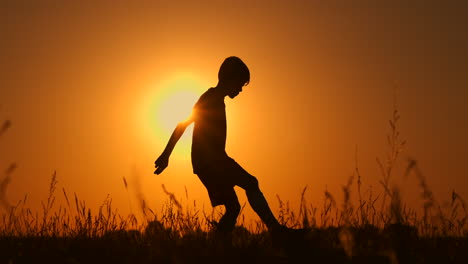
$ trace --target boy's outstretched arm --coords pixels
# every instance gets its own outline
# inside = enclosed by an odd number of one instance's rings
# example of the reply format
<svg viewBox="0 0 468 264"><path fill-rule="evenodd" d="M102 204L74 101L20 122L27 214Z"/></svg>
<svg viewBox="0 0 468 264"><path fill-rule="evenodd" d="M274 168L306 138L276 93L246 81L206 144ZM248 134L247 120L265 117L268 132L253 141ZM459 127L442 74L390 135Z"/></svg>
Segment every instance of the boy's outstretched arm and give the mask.
<svg viewBox="0 0 468 264"><path fill-rule="evenodd" d="M155 174L159 174L168 166L169 158L176 144L180 138L183 134L186 128L194 121L192 115L188 118L188 119L182 122L178 123L171 136L163 152L158 158L155 162L155 166L156 170L154 172Z"/></svg>

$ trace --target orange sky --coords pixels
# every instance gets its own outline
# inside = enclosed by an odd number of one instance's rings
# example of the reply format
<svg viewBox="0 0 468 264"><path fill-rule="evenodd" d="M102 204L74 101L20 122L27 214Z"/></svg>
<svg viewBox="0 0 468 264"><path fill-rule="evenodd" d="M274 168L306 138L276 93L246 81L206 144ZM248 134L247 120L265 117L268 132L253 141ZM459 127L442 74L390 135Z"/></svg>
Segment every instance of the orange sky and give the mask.
<svg viewBox="0 0 468 264"><path fill-rule="evenodd" d="M278 206L276 195L297 207L302 189L308 185L307 200L320 207L326 187L339 199L349 176L353 174L356 145L364 191L372 184L375 193L383 192L378 182L382 178L375 158L385 156L393 99L393 88L398 87L398 107L401 113L400 131L407 144L392 182L401 186L404 200L416 206L421 206L419 185L414 178L404 179L401 171L409 157L417 159L430 187L440 202L449 200L453 189L468 200L467 162L468 158L467 74L468 44L464 26L468 24L464 7L455 5L409 4L405 1L377 4L370 1L320 4L316 1L222 1L185 3L170 1L135 1L130 4L118 4L114 1L86 5L27 1L2 1L0 12L0 121L10 119L13 125L0 139L0 169L7 168L12 161L18 164L7 193L10 202L15 203L27 193L32 208L46 198L51 175L57 170L60 199L62 187L70 193L75 192L91 206L98 206L109 193L120 212L129 213L129 195L135 212L135 190L139 189L152 207L158 208L165 199L161 184L185 199L184 187L188 188L189 198L210 209L206 191L191 170L189 130L173 152L169 167L161 176L153 175L153 163L167 143L170 131L162 125L161 115L163 101L179 83L194 84L188 89L197 94L216 84L218 67L226 56L240 56L251 69L251 82L236 99L226 99L228 123L227 152L260 181L261 188L275 210ZM128 179L131 189L128 196L123 185L123 176ZM239 189L241 204L247 200Z"/></svg>

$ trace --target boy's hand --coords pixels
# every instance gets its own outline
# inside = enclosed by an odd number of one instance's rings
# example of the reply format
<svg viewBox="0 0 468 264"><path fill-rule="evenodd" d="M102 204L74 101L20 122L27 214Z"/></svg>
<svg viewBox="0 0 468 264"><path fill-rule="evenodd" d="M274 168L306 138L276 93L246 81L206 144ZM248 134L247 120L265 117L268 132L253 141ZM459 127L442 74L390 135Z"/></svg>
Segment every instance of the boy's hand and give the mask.
<svg viewBox="0 0 468 264"><path fill-rule="evenodd" d="M160 174L168 165L169 157L163 154L155 161L155 165L156 171L155 169L154 174Z"/></svg>

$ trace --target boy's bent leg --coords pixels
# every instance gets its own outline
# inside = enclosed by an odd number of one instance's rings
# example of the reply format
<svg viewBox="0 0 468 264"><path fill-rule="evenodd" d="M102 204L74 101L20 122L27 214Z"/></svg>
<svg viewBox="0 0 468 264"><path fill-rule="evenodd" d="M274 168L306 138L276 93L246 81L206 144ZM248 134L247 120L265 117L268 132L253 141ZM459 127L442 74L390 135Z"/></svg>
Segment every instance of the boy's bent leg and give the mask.
<svg viewBox="0 0 468 264"><path fill-rule="evenodd" d="M228 168L230 178L234 181L234 184L244 189L246 193L249 203L252 208L261 219L267 226L271 230L282 227L274 216L268 204L259 187L258 180L241 167L239 164L232 159L230 159L227 166Z"/></svg>
<svg viewBox="0 0 468 264"><path fill-rule="evenodd" d="M280 227L279 223L273 214L263 194L260 189L258 184L258 180L253 176L249 175L249 179L243 186L239 186L245 189L249 203L253 209L270 230Z"/></svg>

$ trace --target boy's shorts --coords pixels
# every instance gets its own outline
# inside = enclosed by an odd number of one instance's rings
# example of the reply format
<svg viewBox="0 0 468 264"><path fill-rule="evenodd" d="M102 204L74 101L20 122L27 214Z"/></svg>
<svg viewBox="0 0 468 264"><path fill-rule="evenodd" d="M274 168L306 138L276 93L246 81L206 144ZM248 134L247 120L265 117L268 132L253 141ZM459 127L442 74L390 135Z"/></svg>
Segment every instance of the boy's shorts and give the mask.
<svg viewBox="0 0 468 264"><path fill-rule="evenodd" d="M212 165L197 170L197 175L205 187L207 188L210 200L213 207L224 204L230 201L237 200L237 196L234 189L236 185L244 188L253 182L252 180L256 181L255 177L251 175L239 165L236 161L231 158L227 158L222 161Z"/></svg>

